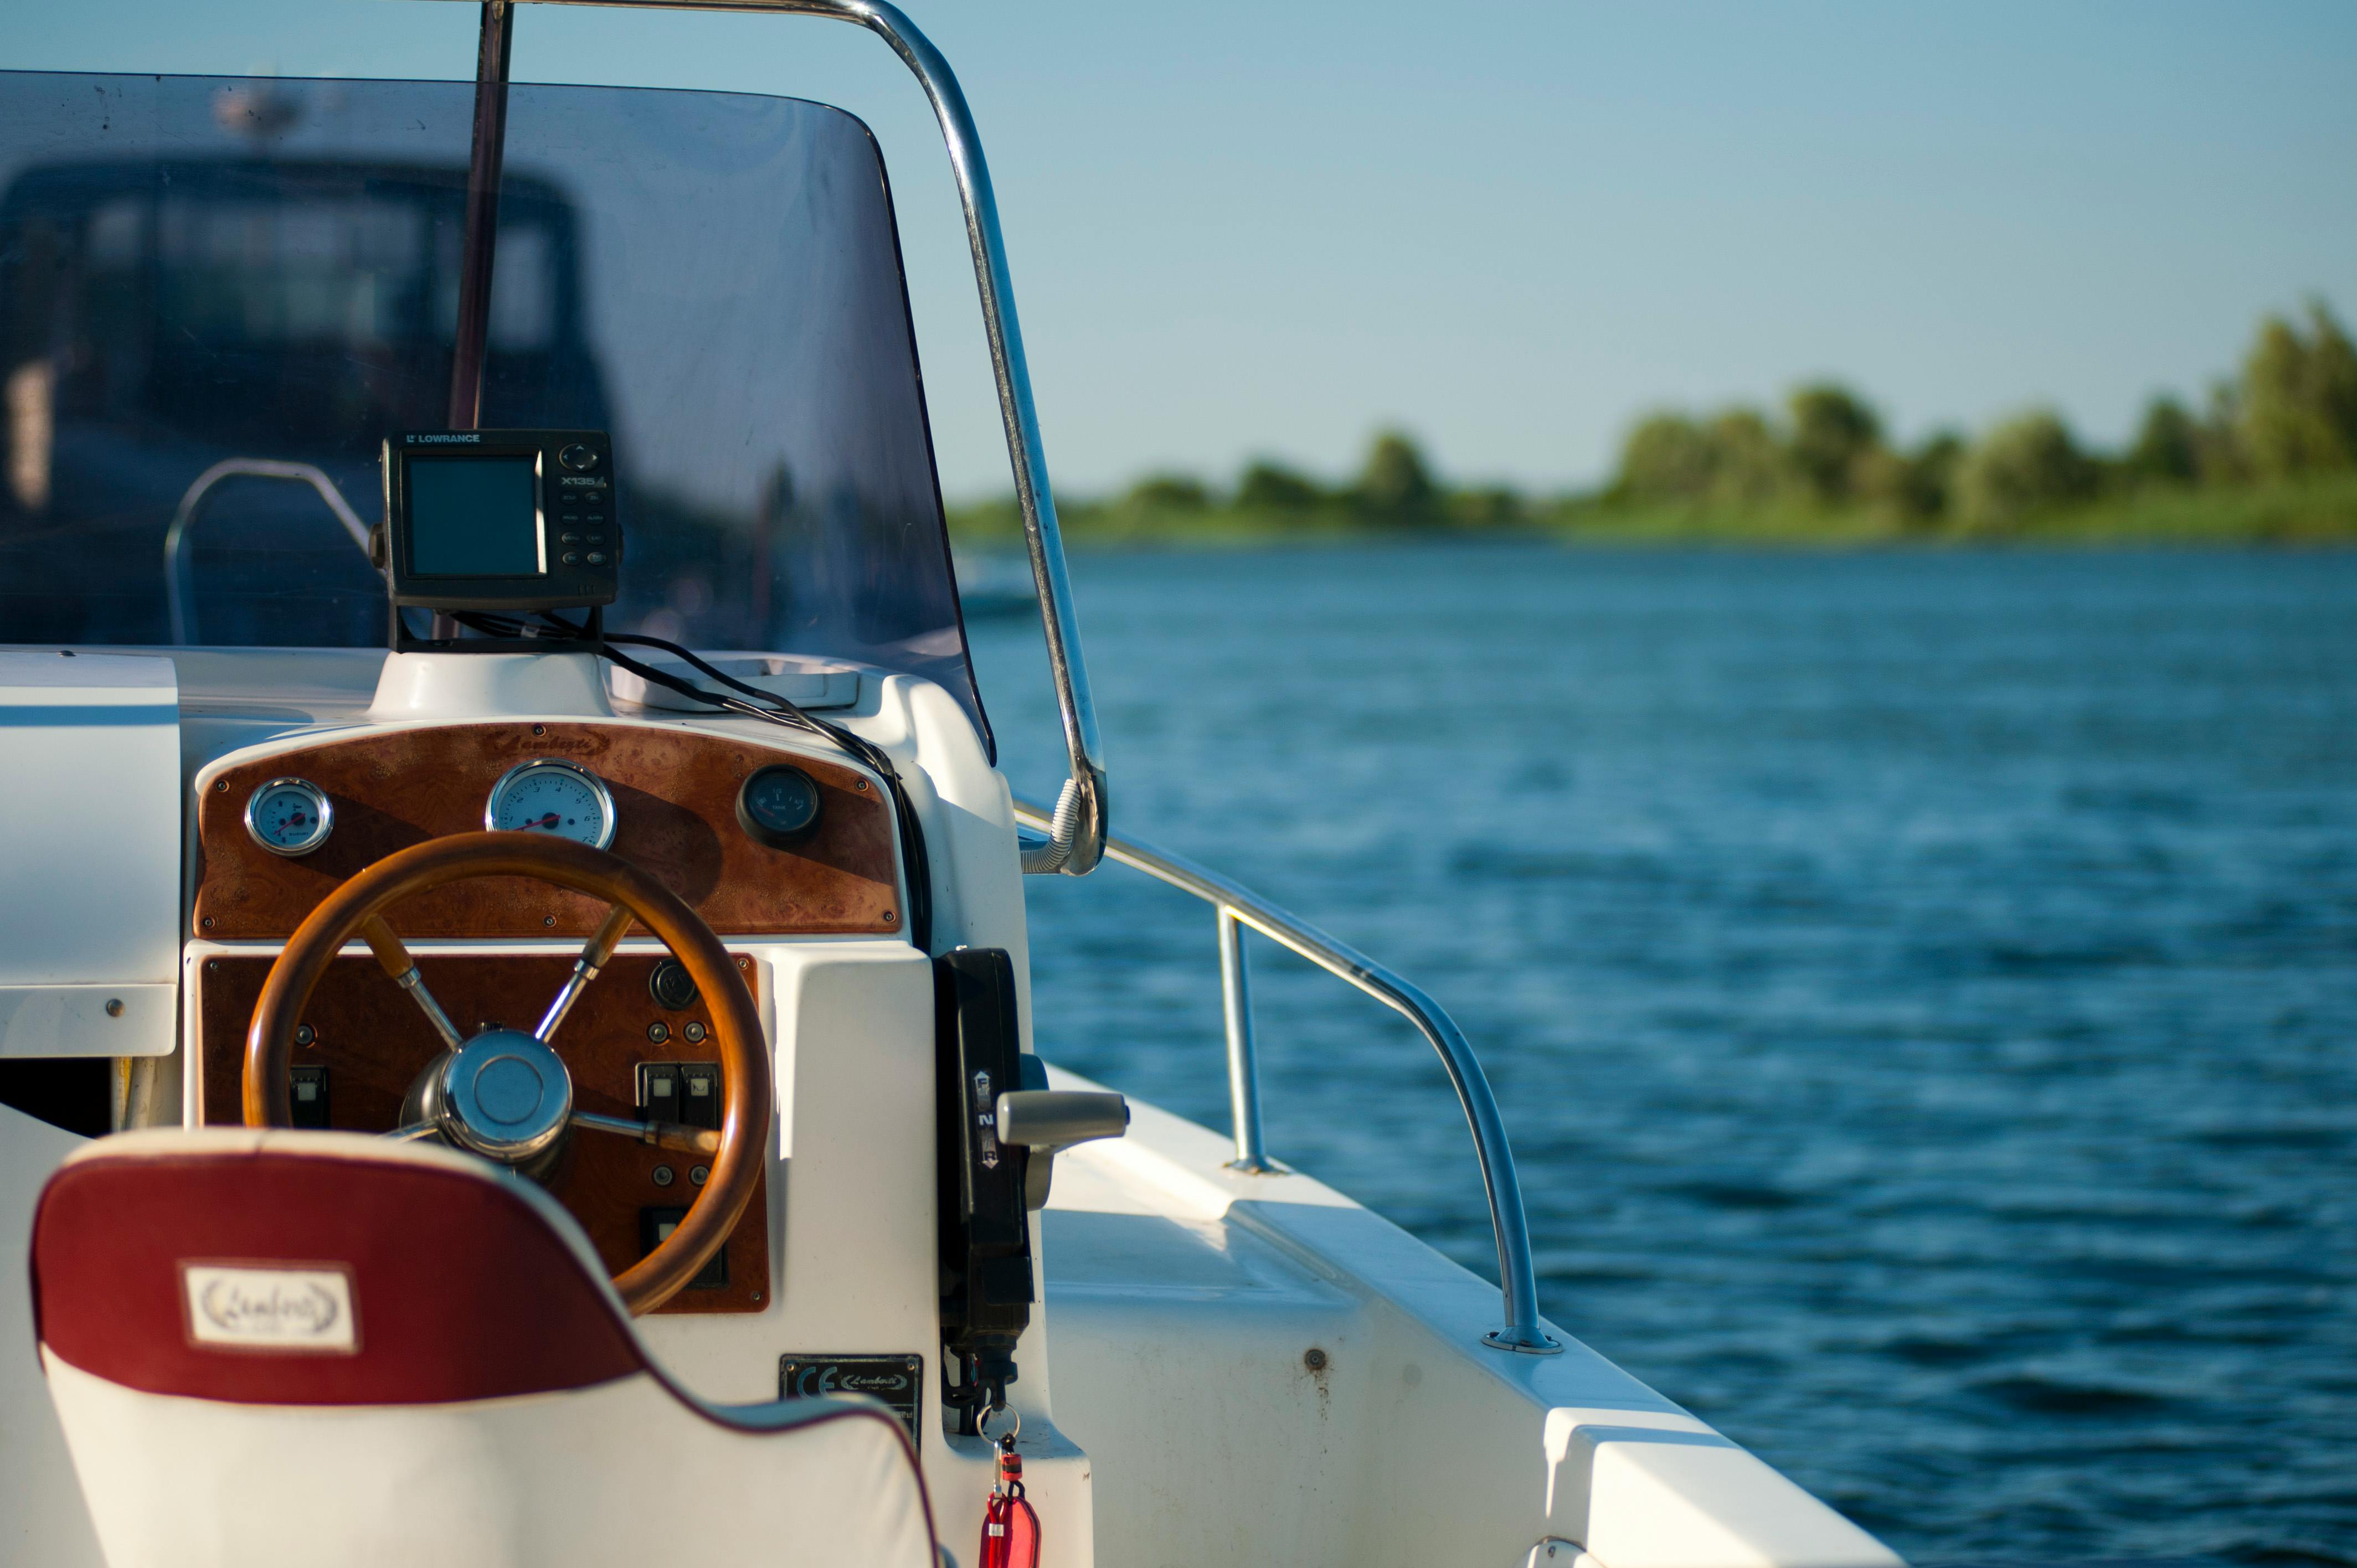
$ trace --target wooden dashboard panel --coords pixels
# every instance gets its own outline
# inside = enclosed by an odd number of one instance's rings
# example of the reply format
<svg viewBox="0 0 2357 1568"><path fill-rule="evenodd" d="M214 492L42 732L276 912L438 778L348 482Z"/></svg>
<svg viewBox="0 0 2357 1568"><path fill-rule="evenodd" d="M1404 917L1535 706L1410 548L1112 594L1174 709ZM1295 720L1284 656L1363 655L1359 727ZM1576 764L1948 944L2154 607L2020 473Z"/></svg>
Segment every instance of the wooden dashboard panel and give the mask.
<svg viewBox="0 0 2357 1568"><path fill-rule="evenodd" d="M879 791L855 768L706 734L619 724L506 722L405 729L331 740L230 768L204 789L198 810L202 867L192 915L195 936L221 940L285 938L338 884L385 854L436 836L482 830L485 800L497 779L520 762L537 757L565 758L605 780L617 806L613 852L660 878L723 935L899 932L893 816ZM506 877L466 882L414 897L387 912L394 928L406 936L469 938L587 936L606 913L593 899L537 882ZM802 768L819 785L823 816L812 838L788 851L750 839L736 820L736 797L746 776L780 760ZM301 776L324 789L334 806L334 830L318 850L296 859L271 854L250 838L242 819L250 793L271 778Z"/></svg>
<svg viewBox="0 0 2357 1568"><path fill-rule="evenodd" d="M323 975L303 1018L317 1038L293 1050L295 1066L328 1068L328 1123L337 1130L378 1133L397 1125L403 1094L441 1047L423 1013L389 981L371 957L339 957ZM680 1012L659 1007L649 988L656 955L618 955L583 995L552 1040L573 1077L577 1109L624 1118L636 1118L636 1067L641 1062L718 1060L712 1040L689 1041L690 1025L710 1031L711 1011L702 1001ZM696 1190L690 1178L696 1157L658 1150L617 1135L578 1132L545 1187L581 1224L610 1273L619 1273L641 1257L640 1209L686 1207ZM500 1023L530 1031L571 969L571 955L423 955L417 957L423 979L464 1033ZM199 982L199 1108L206 1125L239 1125L245 1036L274 954L208 957ZM683 1291L660 1311L674 1314L762 1311L769 1281L767 1174L725 1245L727 1284ZM648 1036L656 1023L668 1036L659 1044ZM671 1182L658 1185L657 1169L668 1169Z"/></svg>

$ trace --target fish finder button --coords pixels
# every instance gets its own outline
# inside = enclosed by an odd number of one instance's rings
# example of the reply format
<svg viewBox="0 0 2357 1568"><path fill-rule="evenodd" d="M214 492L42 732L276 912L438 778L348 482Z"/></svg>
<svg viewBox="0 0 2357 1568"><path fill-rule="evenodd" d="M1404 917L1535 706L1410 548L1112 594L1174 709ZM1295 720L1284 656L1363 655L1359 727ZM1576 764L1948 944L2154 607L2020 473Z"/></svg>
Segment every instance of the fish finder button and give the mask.
<svg viewBox="0 0 2357 1568"><path fill-rule="evenodd" d="M596 451L584 445L575 444L564 447L559 454L559 462L565 469L575 472L586 472L597 467L597 457Z"/></svg>

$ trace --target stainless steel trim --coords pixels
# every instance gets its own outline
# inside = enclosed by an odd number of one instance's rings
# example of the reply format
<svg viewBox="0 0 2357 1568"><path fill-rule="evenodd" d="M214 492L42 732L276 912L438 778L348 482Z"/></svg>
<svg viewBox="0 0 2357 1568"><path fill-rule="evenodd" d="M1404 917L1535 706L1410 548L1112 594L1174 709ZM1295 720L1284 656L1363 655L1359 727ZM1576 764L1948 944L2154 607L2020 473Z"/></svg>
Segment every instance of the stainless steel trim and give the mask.
<svg viewBox="0 0 2357 1568"><path fill-rule="evenodd" d="M1265 1156L1246 951L1243 943L1244 929L1233 911L1223 905L1216 910L1222 990L1222 1004L1228 1055L1232 1122L1236 1155L1228 1167L1249 1174L1275 1174L1278 1169Z"/></svg>
<svg viewBox="0 0 2357 1568"><path fill-rule="evenodd" d="M536 757L519 764L499 777L487 795L484 817L485 831L500 831L496 820L500 799L511 783L534 771L555 770L566 772L587 783L598 803L601 815L601 831L591 846L600 850L609 849L616 830L617 811L610 789L601 779L584 768L562 758Z"/></svg>
<svg viewBox="0 0 2357 1568"><path fill-rule="evenodd" d="M167 605L174 645L194 646L193 585L188 555L188 541L199 507L213 488L228 478L244 477L307 483L320 495L364 555L371 554L369 529L357 516L329 477L320 468L309 463L242 457L226 458L203 471L184 493L165 540Z"/></svg>
<svg viewBox="0 0 2357 1568"><path fill-rule="evenodd" d="M1106 856L1212 904L1222 912L1341 979L1404 1015L1419 1029L1441 1058L1471 1129L1485 1187L1498 1253L1505 1324L1483 1337L1483 1343L1496 1349L1535 1355L1557 1354L1563 1347L1541 1326L1526 1216L1513 1159L1493 1094L1469 1043L1447 1014L1423 990L1234 882L1189 860L1133 840L1107 837ZM1047 816L1038 806L1017 801L1015 808L1017 820L1038 825ZM1232 1049L1232 1083L1236 1069Z"/></svg>
<svg viewBox="0 0 2357 1568"><path fill-rule="evenodd" d="M1068 753L1073 810L1063 818L1067 835L1025 845L1025 871L1084 875L1098 865L1108 839L1109 808L1102 745L1082 652L1066 564L993 188L976 126L958 82L945 59L906 15L885 0L540 0L544 3L614 5L650 9L769 12L831 18L866 27L888 45L922 85L940 124L961 196L1016 488L1021 509Z"/></svg>
<svg viewBox="0 0 2357 1568"><path fill-rule="evenodd" d="M320 787L297 776L282 776L267 780L249 793L242 815L243 823L252 840L271 854L291 858L307 855L326 841L332 832L334 816L332 802ZM284 789L302 790L314 801L317 829L298 845L280 845L270 841L261 830L253 813L258 803L272 792Z"/></svg>

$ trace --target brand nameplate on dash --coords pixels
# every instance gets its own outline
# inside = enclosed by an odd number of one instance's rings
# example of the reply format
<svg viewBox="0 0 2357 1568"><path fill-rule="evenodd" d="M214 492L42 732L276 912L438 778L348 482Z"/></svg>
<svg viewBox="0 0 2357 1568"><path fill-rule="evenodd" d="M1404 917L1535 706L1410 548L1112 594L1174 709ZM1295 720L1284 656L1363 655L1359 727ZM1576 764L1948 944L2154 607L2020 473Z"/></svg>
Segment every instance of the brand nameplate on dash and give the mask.
<svg viewBox="0 0 2357 1568"><path fill-rule="evenodd" d="M181 1267L190 1335L195 1343L221 1348L276 1352L356 1353L358 1337L350 1276L333 1267L285 1268L188 1262Z"/></svg>
<svg viewBox="0 0 2357 1568"><path fill-rule="evenodd" d="M834 1393L860 1393L886 1404L899 1418L912 1443L921 1445L918 1416L922 1391L924 1361L918 1355L858 1356L786 1355L780 1359L780 1398L795 1399Z"/></svg>

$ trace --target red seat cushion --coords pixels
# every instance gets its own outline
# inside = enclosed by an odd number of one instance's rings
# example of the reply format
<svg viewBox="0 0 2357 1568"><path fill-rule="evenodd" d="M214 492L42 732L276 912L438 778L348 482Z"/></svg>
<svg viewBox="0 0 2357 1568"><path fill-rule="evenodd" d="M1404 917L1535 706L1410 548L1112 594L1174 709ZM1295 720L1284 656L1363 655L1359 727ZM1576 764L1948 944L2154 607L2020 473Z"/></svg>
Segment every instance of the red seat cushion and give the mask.
<svg viewBox="0 0 2357 1568"><path fill-rule="evenodd" d="M48 1349L84 1371L143 1391L243 1402L303 1405L431 1403L482 1400L584 1387L647 1369L633 1334L600 1282L533 1201L506 1178L391 1146L314 1134L318 1152L293 1148L305 1135L274 1134L265 1147L162 1152L161 1140L141 1135L113 1155L105 1140L51 1176L37 1210L31 1256L37 1328ZM339 1271L349 1284L350 1316L328 1350L199 1337L185 1270L221 1267Z"/></svg>

